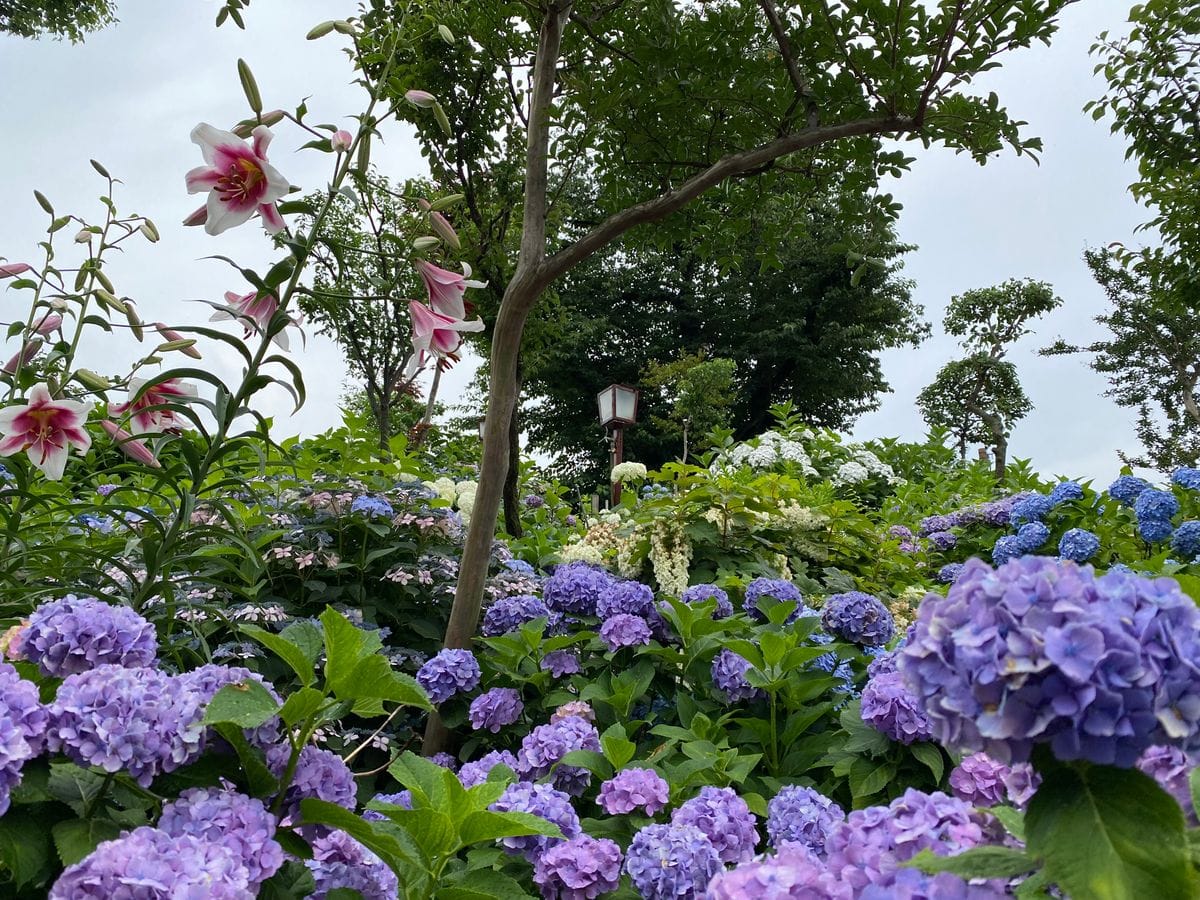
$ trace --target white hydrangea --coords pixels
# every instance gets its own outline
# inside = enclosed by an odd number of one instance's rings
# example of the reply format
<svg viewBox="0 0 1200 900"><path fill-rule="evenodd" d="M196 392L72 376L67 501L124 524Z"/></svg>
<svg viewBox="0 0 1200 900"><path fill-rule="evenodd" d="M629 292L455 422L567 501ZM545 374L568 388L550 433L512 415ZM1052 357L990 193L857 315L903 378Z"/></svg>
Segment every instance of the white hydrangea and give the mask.
<svg viewBox="0 0 1200 900"><path fill-rule="evenodd" d="M762 469L769 468L775 464L778 460L778 455L773 444L762 444L751 450L746 459L746 464L755 469Z"/></svg>
<svg viewBox="0 0 1200 900"><path fill-rule="evenodd" d="M800 442L789 440L780 444L778 448L779 456L784 460L796 464L806 477L816 476L817 472L805 447Z"/></svg>
<svg viewBox="0 0 1200 900"><path fill-rule="evenodd" d="M603 565L603 555L599 548L591 544L580 542L573 542L563 547L559 553L561 563L582 562L598 565Z"/></svg>
<svg viewBox="0 0 1200 900"><path fill-rule="evenodd" d="M477 492L478 486L477 482L468 480L459 482L453 486L457 496L461 498L464 494L469 494L473 495Z"/></svg>
<svg viewBox="0 0 1200 900"><path fill-rule="evenodd" d="M441 477L432 482L428 481L424 482L425 486L436 492L437 496L441 499L449 503L453 503L456 497L456 489L454 481L447 477Z"/></svg>
<svg viewBox="0 0 1200 900"><path fill-rule="evenodd" d="M789 530L804 531L819 530L827 524L828 520L826 516L796 502L792 501L787 503L781 503L779 509L779 516Z"/></svg>
<svg viewBox="0 0 1200 900"><path fill-rule="evenodd" d="M619 482L626 483L645 478L647 474L647 469L645 465L634 462L623 462L614 467L611 472L611 482L615 484Z"/></svg>
<svg viewBox="0 0 1200 900"><path fill-rule="evenodd" d="M864 482L870 477L870 473L864 464L854 461L848 461L841 464L836 471L832 479L833 483L840 486L858 484Z"/></svg>

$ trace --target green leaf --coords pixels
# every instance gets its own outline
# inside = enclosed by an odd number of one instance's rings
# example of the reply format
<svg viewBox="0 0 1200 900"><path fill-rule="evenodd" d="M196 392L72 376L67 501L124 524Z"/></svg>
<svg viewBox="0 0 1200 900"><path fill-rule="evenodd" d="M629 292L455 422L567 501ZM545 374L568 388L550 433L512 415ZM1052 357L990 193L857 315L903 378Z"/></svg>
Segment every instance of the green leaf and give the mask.
<svg viewBox="0 0 1200 900"><path fill-rule="evenodd" d="M303 652L311 667L315 665L324 649L324 639L321 629L309 621L300 621L290 624L279 633L281 637L297 647Z"/></svg>
<svg viewBox="0 0 1200 900"><path fill-rule="evenodd" d="M543 835L551 837L564 837L562 831L554 824L541 817L519 812L493 812L484 810L472 813L465 818L460 827L460 840L465 846L506 837L533 835Z"/></svg>
<svg viewBox="0 0 1200 900"><path fill-rule="evenodd" d="M257 679L249 678L244 681L223 686L214 696L205 710L203 724L231 723L244 728L254 728L264 723L277 714L280 709L279 703Z"/></svg>
<svg viewBox="0 0 1200 900"><path fill-rule="evenodd" d="M305 687L288 697L280 711L280 715L287 726L293 726L317 712L326 701L325 695L319 690L309 687Z"/></svg>
<svg viewBox="0 0 1200 900"><path fill-rule="evenodd" d="M297 675L303 687L309 687L315 680L313 657L309 656L305 649L282 635L277 635L254 625L241 625L242 632L268 649L285 662Z"/></svg>
<svg viewBox="0 0 1200 900"><path fill-rule="evenodd" d="M389 662L380 655L373 654L360 660L351 672L350 677L334 686L335 693L339 699L371 699L392 701L431 711L433 707L426 693L411 676L393 671Z"/></svg>
<svg viewBox="0 0 1200 900"><path fill-rule="evenodd" d="M562 765L580 767L604 779L611 777L613 773L613 768L603 754L588 750L575 750L567 753L561 760Z"/></svg>
<svg viewBox="0 0 1200 900"><path fill-rule="evenodd" d="M436 900L528 900L530 895L519 883L509 876L497 871L487 870L475 870L467 872L447 886L443 887L435 894Z"/></svg>
<svg viewBox="0 0 1200 900"><path fill-rule="evenodd" d="M311 871L299 860L288 860L273 876L261 885L258 896L260 900L301 900L310 896L317 890Z"/></svg>
<svg viewBox="0 0 1200 900"><path fill-rule="evenodd" d="M1025 838L1025 824L1024 815L1019 811L1011 807L1001 805L989 808L988 812L994 816L1003 825L1007 832L1023 842Z"/></svg>
<svg viewBox="0 0 1200 900"><path fill-rule="evenodd" d="M1012 848L997 846L982 846L967 850L962 853L949 857L935 855L927 848L904 864L928 873L950 872L965 879L982 878L1012 878L1034 870L1037 866L1037 861L1024 852Z"/></svg>
<svg viewBox="0 0 1200 900"><path fill-rule="evenodd" d="M109 820L94 819L90 820L72 819L57 823L51 831L58 855L64 866L72 865L90 854L99 843L118 837L122 830L121 826Z"/></svg>
<svg viewBox="0 0 1200 900"><path fill-rule="evenodd" d="M326 825L343 830L374 852L395 871L406 864L420 865L407 848L394 836L338 805L313 798L306 798L301 801L301 812L305 823Z"/></svg>
<svg viewBox="0 0 1200 900"><path fill-rule="evenodd" d="M1181 807L1150 778L1138 770L1083 764L1069 766L1053 764L1042 768L1043 781L1025 813L1028 852L1043 860L1047 876L1071 896L1101 900L1181 900L1195 896L1196 882L1189 862Z"/></svg>
<svg viewBox="0 0 1200 900"><path fill-rule="evenodd" d="M928 768L932 774L935 782L940 782L944 771L944 759L942 751L938 745L928 742L917 742L909 746L910 753Z"/></svg>
<svg viewBox="0 0 1200 900"><path fill-rule="evenodd" d="M878 764L859 757L854 763L849 774L849 783L852 795L857 799L871 796L881 791L896 775L896 764L886 761Z"/></svg>
<svg viewBox="0 0 1200 900"><path fill-rule="evenodd" d="M10 809L0 820L0 871L7 870L18 888L33 884L40 884L49 879L54 862L50 831L46 828L45 811L49 809L50 804Z"/></svg>
<svg viewBox="0 0 1200 900"><path fill-rule="evenodd" d="M231 723L224 723L215 726L218 733L234 748L251 794L259 797L271 795L278 790L278 781L266 765L263 752L249 744L241 728Z"/></svg>

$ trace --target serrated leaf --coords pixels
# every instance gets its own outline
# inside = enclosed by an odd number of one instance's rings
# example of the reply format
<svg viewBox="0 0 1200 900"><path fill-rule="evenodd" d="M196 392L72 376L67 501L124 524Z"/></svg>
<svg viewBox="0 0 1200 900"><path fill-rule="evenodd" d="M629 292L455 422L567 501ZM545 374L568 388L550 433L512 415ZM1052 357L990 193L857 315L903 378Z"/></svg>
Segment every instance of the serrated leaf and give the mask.
<svg viewBox="0 0 1200 900"><path fill-rule="evenodd" d="M108 820L98 819L87 820L79 819L70 819L59 823L52 828L52 835L59 858L64 866L72 865L90 854L99 843L117 838L123 829L116 823Z"/></svg>
<svg viewBox="0 0 1200 900"><path fill-rule="evenodd" d="M242 632L271 651L288 665L296 674L304 687L310 686L315 680L314 662L303 647L284 636L275 634L254 625L247 624L240 627Z"/></svg>
<svg viewBox="0 0 1200 900"><path fill-rule="evenodd" d="M263 724L279 712L280 704L257 679L248 678L241 682L224 686L218 691L205 709L203 724L211 725L230 723L243 728L254 728Z"/></svg>
<svg viewBox="0 0 1200 900"><path fill-rule="evenodd" d="M938 745L928 742L916 742L909 746L909 750L915 758L927 767L932 774L935 782L940 782L944 771L944 759L942 751Z"/></svg>
<svg viewBox="0 0 1200 900"><path fill-rule="evenodd" d="M969 849L953 856L939 856L926 849L904 864L928 873L950 872L968 880L976 878L994 878L1009 879L1033 871L1037 866L1037 861L1026 853L1012 848L997 846L982 846Z"/></svg>

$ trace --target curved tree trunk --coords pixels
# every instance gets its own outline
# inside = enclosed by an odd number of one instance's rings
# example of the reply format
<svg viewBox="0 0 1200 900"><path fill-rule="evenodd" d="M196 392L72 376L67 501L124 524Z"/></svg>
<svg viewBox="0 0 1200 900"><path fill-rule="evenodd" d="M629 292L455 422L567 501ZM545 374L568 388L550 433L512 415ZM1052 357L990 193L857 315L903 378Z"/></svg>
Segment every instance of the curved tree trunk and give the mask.
<svg viewBox="0 0 1200 900"><path fill-rule="evenodd" d="M519 488L520 470L520 394L522 382L522 366L518 355L516 375L516 385L511 416L509 420L508 433L509 444L507 473L504 487L503 502L505 530L511 537L518 538L523 537L523 529L520 517Z"/></svg>

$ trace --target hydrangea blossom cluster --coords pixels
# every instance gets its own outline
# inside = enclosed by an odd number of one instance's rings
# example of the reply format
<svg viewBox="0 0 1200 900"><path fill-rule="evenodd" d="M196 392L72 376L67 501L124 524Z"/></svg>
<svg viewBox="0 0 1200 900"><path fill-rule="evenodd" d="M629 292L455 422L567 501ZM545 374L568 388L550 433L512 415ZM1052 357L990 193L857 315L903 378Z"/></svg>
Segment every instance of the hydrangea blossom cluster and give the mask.
<svg viewBox="0 0 1200 900"><path fill-rule="evenodd" d="M895 636L895 625L892 617L886 606L876 597L856 591L832 595L826 602L821 613L822 626L829 632L847 641L863 646L876 647L884 645Z"/></svg>
<svg viewBox="0 0 1200 900"><path fill-rule="evenodd" d="M524 812L540 817L558 826L567 840L582 833L580 821L572 805L570 796L548 785L520 781L508 786L500 798L489 807L494 812ZM535 864L542 853L555 844L561 843L563 839L539 835L500 838L501 845L512 855L521 854L530 862Z"/></svg>
<svg viewBox="0 0 1200 900"><path fill-rule="evenodd" d="M577 652L569 650L554 650L545 654L540 663L540 668L545 671L549 671L555 678L561 678L571 674L576 674L582 671L580 658Z"/></svg>
<svg viewBox="0 0 1200 900"><path fill-rule="evenodd" d="M959 563L949 563L942 566L939 570L936 576L936 580L942 584L952 584L957 580L963 569L963 564Z"/></svg>
<svg viewBox="0 0 1200 900"><path fill-rule="evenodd" d="M411 791L403 790L395 793L378 794L373 798L373 802L399 807L408 810L412 809L413 799ZM387 821L389 817L382 812L371 809L364 809L361 814L362 818L368 821Z"/></svg>
<svg viewBox="0 0 1200 900"><path fill-rule="evenodd" d="M469 650L448 648L440 651L426 662L418 671L416 680L429 696L432 703L439 705L445 702L455 695L473 690L478 686L481 676L481 669L473 653Z"/></svg>
<svg viewBox="0 0 1200 900"><path fill-rule="evenodd" d="M767 832L771 846L778 850L786 844L799 844L819 855L824 853L826 839L833 827L845 819L845 813L840 806L813 788L797 785L790 785L781 789L768 804Z"/></svg>
<svg viewBox="0 0 1200 900"><path fill-rule="evenodd" d="M617 614L627 614L646 618L655 612L653 589L637 581L619 581L614 584L610 590L597 599L596 614L599 618L606 620Z"/></svg>
<svg viewBox="0 0 1200 900"><path fill-rule="evenodd" d="M584 563L571 563L558 566L546 580L543 587L544 601L551 610L579 615L596 615L600 600L612 591L616 582L609 573L595 566Z"/></svg>
<svg viewBox="0 0 1200 900"><path fill-rule="evenodd" d="M385 499L366 495L362 495L354 499L351 505L351 512L364 514L368 517L383 517L390 518L395 514L392 505Z"/></svg>
<svg viewBox="0 0 1200 900"><path fill-rule="evenodd" d="M650 644L652 633L650 627L645 620L639 616L625 613L616 613L608 618L602 625L599 632L600 639L605 643L611 653L623 648Z"/></svg>
<svg viewBox="0 0 1200 900"><path fill-rule="evenodd" d="M313 897L322 898L338 888L357 892L366 900L394 900L398 896L399 886L397 876L380 857L342 830L332 830L312 840L313 858L305 862L317 885Z"/></svg>
<svg viewBox="0 0 1200 900"><path fill-rule="evenodd" d="M260 801L232 790L213 788L194 788L185 791L175 800L164 805L157 827L173 837L188 835L224 846L247 868L249 885L256 888L276 872L284 862L282 846L275 840L276 819Z"/></svg>
<svg viewBox="0 0 1200 900"><path fill-rule="evenodd" d="M251 900L258 894L251 883L249 870L228 845L187 834L172 835L158 828L140 827L114 840L103 842L89 855L79 862L66 868L50 889L49 900L110 900L114 898L203 897L207 900Z"/></svg>
<svg viewBox="0 0 1200 900"><path fill-rule="evenodd" d="M670 820L673 826L694 826L707 837L723 862L730 863L744 862L753 858L759 838L755 817L743 799L731 788L704 786L697 796L687 801L675 810Z"/></svg>
<svg viewBox="0 0 1200 900"><path fill-rule="evenodd" d="M1053 488L1050 495L1050 500L1054 507L1064 503L1083 499L1084 493L1083 487L1075 481L1063 481Z"/></svg>
<svg viewBox="0 0 1200 900"><path fill-rule="evenodd" d="M1002 762L1027 761L1035 743L1048 743L1058 758L1129 767L1151 744L1170 744L1188 749L1200 745L1200 683L1192 662L1200 656L1200 612L1170 579L1149 580L1114 570L1097 579L1090 567L1048 558L1026 557L995 570L973 559L945 598L932 596L923 604L910 640L900 654L899 668L923 704L939 741L948 747L985 752Z"/></svg>
<svg viewBox="0 0 1200 900"><path fill-rule="evenodd" d="M1178 467L1172 472L1171 479L1173 483L1187 490L1196 491L1200 491L1200 469L1191 467Z"/></svg>
<svg viewBox="0 0 1200 900"><path fill-rule="evenodd" d="M956 797L972 805L986 807L998 805L1006 801L1021 808L1031 797L1040 782L1040 778L1028 763L1018 763L1011 767L990 757L984 753L980 752L968 756L952 771L949 780L951 789Z"/></svg>
<svg viewBox="0 0 1200 900"><path fill-rule="evenodd" d="M992 551L992 562L997 566L1003 565L1011 560L1021 557L1026 553L1020 541L1016 535L1004 535L997 539Z"/></svg>
<svg viewBox="0 0 1200 900"><path fill-rule="evenodd" d="M1001 883L989 882L981 885L968 883L958 876L948 872L928 874L912 868L898 868L890 871L880 880L866 887L857 894L856 900L1001 900L1012 895Z"/></svg>
<svg viewBox="0 0 1200 900"><path fill-rule="evenodd" d="M592 838L584 833L565 841L560 842L546 849L535 862L533 880L539 887L544 900L590 900L617 889L620 881L622 856L619 846L611 840Z"/></svg>
<svg viewBox="0 0 1200 900"><path fill-rule="evenodd" d="M486 782L489 774L496 765L504 765L515 773L519 770L519 765L515 756L507 750L491 751L477 760L465 763L458 772L458 776L464 787L470 788Z"/></svg>
<svg viewBox="0 0 1200 900"><path fill-rule="evenodd" d="M291 781L287 788L282 807L283 816L282 824L290 824L298 818L302 799L315 798L351 809L356 806L356 788L353 773L336 753L309 745L301 750ZM292 749L285 743L269 749L266 755L268 768L276 778L283 778Z"/></svg>
<svg viewBox="0 0 1200 900"><path fill-rule="evenodd" d="M1065 532L1060 540L1058 549L1060 557L1080 563L1085 562L1095 556L1100 547L1100 538L1092 532L1081 528L1073 528Z"/></svg>
<svg viewBox="0 0 1200 900"><path fill-rule="evenodd" d="M7 811L10 803L10 792L21 782L21 770L25 762L41 752L50 714L41 704L37 687L32 683L21 679L13 666L0 661L0 817Z"/></svg>
<svg viewBox="0 0 1200 900"><path fill-rule="evenodd" d="M600 751L599 733L591 723L578 716L569 716L560 720L536 727L524 738L517 754L518 772L525 779L537 779L547 774L569 753L576 750ZM590 774L585 769L569 766L559 766L554 772L554 785L578 797L590 782Z"/></svg>
<svg viewBox="0 0 1200 900"><path fill-rule="evenodd" d="M201 705L207 705L222 687L241 683L250 680L257 681L278 704L282 705L283 701L271 685L258 674L245 668L218 664L207 664L175 677L194 693ZM243 730L244 736L252 745L265 750L277 743L280 737L280 720L276 716L256 728ZM205 741L210 737L206 734Z"/></svg>
<svg viewBox="0 0 1200 900"><path fill-rule="evenodd" d="M886 671L870 678L863 689L861 700L861 716L863 720L892 740L905 744L926 740L933 736L933 727L918 698L908 688L898 671Z"/></svg>
<svg viewBox="0 0 1200 900"><path fill-rule="evenodd" d="M1141 493L1150 488L1150 483L1141 478L1130 475L1121 475L1108 488L1108 494L1121 504L1132 507Z"/></svg>
<svg viewBox="0 0 1200 900"><path fill-rule="evenodd" d="M802 592L789 580L760 577L751 581L746 588L742 607L754 617L760 620L765 620L765 616L759 606L759 601L766 596L777 601L797 604L797 608L788 619L793 620L803 614L813 614L803 603Z"/></svg>
<svg viewBox="0 0 1200 900"><path fill-rule="evenodd" d="M930 545L936 550L940 552L944 552L954 548L957 544L958 540L957 536L952 532L948 531L938 531L930 534L928 538Z"/></svg>
<svg viewBox="0 0 1200 900"><path fill-rule="evenodd" d="M1193 804L1189 780L1190 773L1196 767L1196 762L1177 747L1157 745L1146 748L1136 764L1138 769L1154 778L1164 790L1168 793L1180 804L1189 820L1194 823L1196 814Z"/></svg>
<svg viewBox="0 0 1200 900"><path fill-rule="evenodd" d="M759 695L759 690L751 685L744 675L751 669L751 663L729 649L722 649L714 659L711 670L713 682L716 688L725 694L730 702L753 699Z"/></svg>
<svg viewBox="0 0 1200 900"><path fill-rule="evenodd" d="M641 808L647 816L653 816L669 803L669 785L656 771L645 768L631 768L622 770L601 785L597 801L608 815L624 815Z"/></svg>
<svg viewBox="0 0 1200 900"><path fill-rule="evenodd" d="M1149 543L1154 543L1168 539L1171 535L1173 530L1170 519L1180 511L1178 501L1171 492L1149 488L1140 493L1134 503L1134 509L1140 536Z"/></svg>
<svg viewBox="0 0 1200 900"><path fill-rule="evenodd" d="M201 703L182 678L173 678L151 668L128 668L110 663L84 673L69 675L62 683L50 708L50 721L46 732L47 746L52 752L62 752L80 765L95 765L110 773L125 770L144 788L160 773L169 772L193 761L200 755L204 730L201 724Z"/></svg>
<svg viewBox="0 0 1200 900"><path fill-rule="evenodd" d="M487 637L493 637L517 630L526 623L542 617L551 620L555 617L542 600L532 595L517 595L499 598L486 609L481 628L482 634Z"/></svg>
<svg viewBox="0 0 1200 900"><path fill-rule="evenodd" d="M469 719L473 728L498 733L503 727L517 722L521 717L524 707L519 691L511 688L493 688L473 700L469 709Z"/></svg>
<svg viewBox="0 0 1200 900"><path fill-rule="evenodd" d="M1191 520L1181 523L1171 536L1171 547L1173 551L1186 560L1193 560L1200 555L1200 521Z"/></svg>
<svg viewBox="0 0 1200 900"><path fill-rule="evenodd" d="M1033 521L1020 526L1016 534L1017 544L1023 554L1034 553L1042 547L1050 537L1050 528L1041 521Z"/></svg>
<svg viewBox="0 0 1200 900"><path fill-rule="evenodd" d="M1010 524L1015 527L1029 522L1042 521L1053 508L1054 504L1050 496L1036 493L1024 495L1013 504L1010 513Z"/></svg>
<svg viewBox="0 0 1200 900"><path fill-rule="evenodd" d="M716 601L716 607L713 613L713 619L723 619L733 614L733 607L728 595L724 590L713 584L701 584L692 586L686 589L680 599L685 603L692 605L712 599Z"/></svg>
<svg viewBox="0 0 1200 900"><path fill-rule="evenodd" d="M10 651L16 656L36 663L44 675L62 678L72 674L86 672L107 664L129 667L154 666L157 654L157 638L154 628L148 621L128 607L111 605L94 598L69 595L61 599L42 604L31 614L27 627L20 631Z"/></svg>
<svg viewBox="0 0 1200 900"><path fill-rule="evenodd" d="M550 718L550 722L557 722L564 718L574 716L582 718L589 722L595 722L595 710L585 701L574 700L565 703L555 709Z"/></svg>
<svg viewBox="0 0 1200 900"><path fill-rule="evenodd" d="M852 893L849 888L841 884L816 855L799 845L789 845L777 853L720 873L708 884L706 900L746 900L751 897L772 900L786 898L820 898L824 900L851 900Z"/></svg>
<svg viewBox="0 0 1200 900"><path fill-rule="evenodd" d="M649 825L636 833L627 851L624 868L643 900L701 900L711 880L723 867L717 851L706 835L693 825Z"/></svg>

